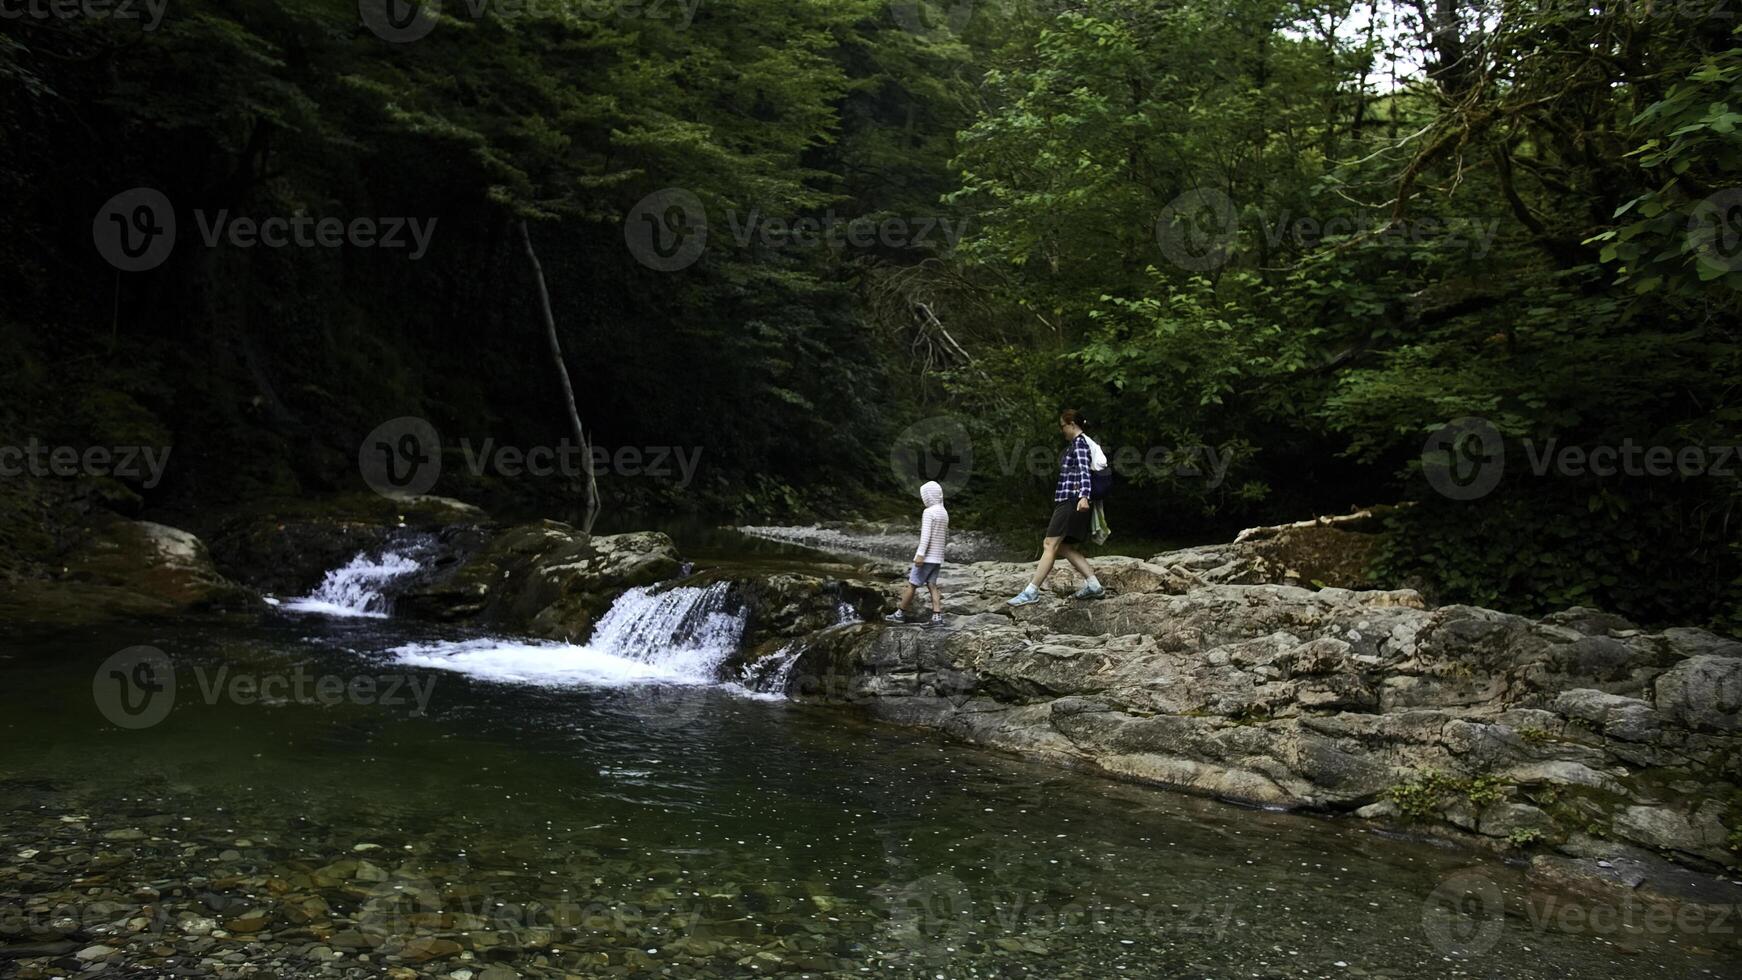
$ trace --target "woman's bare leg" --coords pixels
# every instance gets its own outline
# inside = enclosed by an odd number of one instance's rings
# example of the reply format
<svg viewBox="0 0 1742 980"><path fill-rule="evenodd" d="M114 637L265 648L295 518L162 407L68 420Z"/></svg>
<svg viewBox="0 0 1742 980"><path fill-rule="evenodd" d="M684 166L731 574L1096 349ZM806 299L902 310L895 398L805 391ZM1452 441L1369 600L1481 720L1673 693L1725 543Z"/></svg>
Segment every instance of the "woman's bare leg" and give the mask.
<svg viewBox="0 0 1742 980"><path fill-rule="evenodd" d="M1095 577L1092 568L1084 555L1070 544L1062 542L1058 550L1067 561L1085 580Z"/></svg>
<svg viewBox="0 0 1742 980"><path fill-rule="evenodd" d="M1063 540L1062 537L1046 537L1043 542L1043 553L1038 563L1030 584L1038 589L1050 574L1053 567L1058 550Z"/></svg>

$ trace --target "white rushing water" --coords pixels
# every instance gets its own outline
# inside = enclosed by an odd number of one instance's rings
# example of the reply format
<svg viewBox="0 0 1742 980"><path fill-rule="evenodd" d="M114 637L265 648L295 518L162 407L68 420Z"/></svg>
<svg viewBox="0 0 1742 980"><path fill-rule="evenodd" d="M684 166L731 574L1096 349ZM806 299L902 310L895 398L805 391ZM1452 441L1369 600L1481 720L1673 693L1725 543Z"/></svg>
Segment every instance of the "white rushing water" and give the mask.
<svg viewBox="0 0 1742 980"><path fill-rule="evenodd" d="M391 603L384 590L391 583L423 567L408 549L386 551L376 558L361 552L344 566L327 572L321 584L309 595L282 602L282 609L341 617L385 618L391 611Z"/></svg>
<svg viewBox="0 0 1742 980"><path fill-rule="evenodd" d="M588 642L580 645L551 641L494 639L408 644L389 651L398 663L410 667L449 670L499 682L545 686L720 685L741 694L756 693L739 685L721 682L720 667L739 647L746 623L745 611L731 609L727 582L708 586L650 587L635 588L621 595L597 624Z"/></svg>
<svg viewBox="0 0 1742 980"><path fill-rule="evenodd" d="M738 684L750 692L775 696L785 695L792 671L802 651L796 643L789 643L778 651L744 667Z"/></svg>

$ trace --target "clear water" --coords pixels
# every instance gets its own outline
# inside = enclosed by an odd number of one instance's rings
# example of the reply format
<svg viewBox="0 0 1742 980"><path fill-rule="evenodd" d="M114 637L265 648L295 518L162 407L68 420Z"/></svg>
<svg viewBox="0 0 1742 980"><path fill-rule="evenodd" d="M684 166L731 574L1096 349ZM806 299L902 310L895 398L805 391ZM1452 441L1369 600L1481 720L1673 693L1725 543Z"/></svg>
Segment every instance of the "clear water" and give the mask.
<svg viewBox="0 0 1742 980"><path fill-rule="evenodd" d="M243 907L273 911L263 931L218 938L211 953L282 962L283 975L320 975L314 951L347 929L386 940L363 964L354 950L339 965L381 971L395 945L423 935L454 939L473 957L415 965L429 977L497 962L531 975L1042 977L1717 977L1742 975L1733 919L1697 929L1589 917L1602 903L1529 892L1520 869L1444 847L1382 837L1355 823L1244 809L1081 775L967 748L926 732L863 723L846 714L696 681L692 668L723 624L702 615L679 662L637 657L638 643L527 644L387 620L280 615L262 626L139 627L5 642L0 668L0 941L22 941L60 914L107 922L142 913L133 889L150 884L167 896L154 907L170 932L185 908L224 921ZM163 650L175 667L175 703L160 724L128 730L106 718L107 657L142 643ZM318 884L311 871L359 857L383 871L382 880ZM318 677L377 679L370 697L322 699ZM318 894L329 907L314 923L290 921L287 905ZM140 971L166 968L144 941L116 942ZM236 677L285 679L264 704L233 686ZM1467 897L1469 874L1489 883L1508 911Z"/></svg>

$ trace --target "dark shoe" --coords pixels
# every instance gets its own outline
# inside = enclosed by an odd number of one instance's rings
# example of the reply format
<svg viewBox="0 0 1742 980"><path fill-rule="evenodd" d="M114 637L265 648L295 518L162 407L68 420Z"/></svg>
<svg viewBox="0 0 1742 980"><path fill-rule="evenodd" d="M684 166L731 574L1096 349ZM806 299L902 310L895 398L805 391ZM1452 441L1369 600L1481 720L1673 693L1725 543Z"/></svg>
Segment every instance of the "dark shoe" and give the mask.
<svg viewBox="0 0 1742 980"><path fill-rule="evenodd" d="M893 624L902 625L913 624L920 621L901 610L899 610L884 617L885 622Z"/></svg>
<svg viewBox="0 0 1742 980"><path fill-rule="evenodd" d="M934 612L926 625L940 628L946 625L946 618L944 612Z"/></svg>

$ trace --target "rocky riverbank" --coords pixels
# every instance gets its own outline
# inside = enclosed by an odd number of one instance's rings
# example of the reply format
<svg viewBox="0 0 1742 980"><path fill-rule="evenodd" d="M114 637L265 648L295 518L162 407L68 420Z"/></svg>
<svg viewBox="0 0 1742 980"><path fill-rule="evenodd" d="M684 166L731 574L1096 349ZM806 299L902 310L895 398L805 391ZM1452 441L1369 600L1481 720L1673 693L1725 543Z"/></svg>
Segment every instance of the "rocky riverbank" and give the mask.
<svg viewBox="0 0 1742 980"><path fill-rule="evenodd" d="M263 610L262 593L306 588L351 553L385 546L395 533L422 532L434 543L428 566L395 588L395 615L578 642L624 589L661 582L729 581L747 616L744 650L728 671L758 670L762 657L796 658L789 673L795 698L860 708L881 720L934 727L967 741L1128 779L1255 805L1353 814L1391 826L1474 839L1528 854L1550 874L1561 861L1662 870L1664 859L1703 871L1732 872L1742 861L1742 643L1693 628L1652 632L1597 610L1571 609L1536 621L1464 605L1432 608L1414 591L1355 588L1371 538L1355 526L1318 522L1248 534L1232 544L1098 562L1111 597L1088 604L1066 598L1076 584L1062 567L1040 604L1014 610L1003 603L1026 580L1028 566L993 561L949 566L944 580L950 624L941 629L889 628L875 620L891 601L897 565L837 563L799 569L717 566L691 576L671 539L655 532L592 537L552 521L502 528L456 502L412 500L371 504L394 512L250 513L215 528L212 549L188 532L136 521L109 521L71 550L64 575L38 589L117 615L171 615L210 609Z"/></svg>
<svg viewBox="0 0 1742 980"><path fill-rule="evenodd" d="M1112 597L1088 604L1067 598L1076 583L1062 570L1039 604L1014 610L1003 603L1026 579L1027 565L980 563L949 568L945 581L949 624L942 629L858 624L787 638L799 650L791 689L798 698L856 706L885 721L934 727L971 742L1125 778L1254 805L1348 813L1412 830L1481 839L1531 856L1548 876L1597 867L1619 881L1667 871L1663 859L1709 871L1734 871L1742 856L1742 643L1697 629L1648 630L1594 610L1574 608L1538 621L1467 606L1432 608L1410 590L1311 589L1262 580L1299 574L1274 560L1277 534L1250 542L1098 563Z"/></svg>

